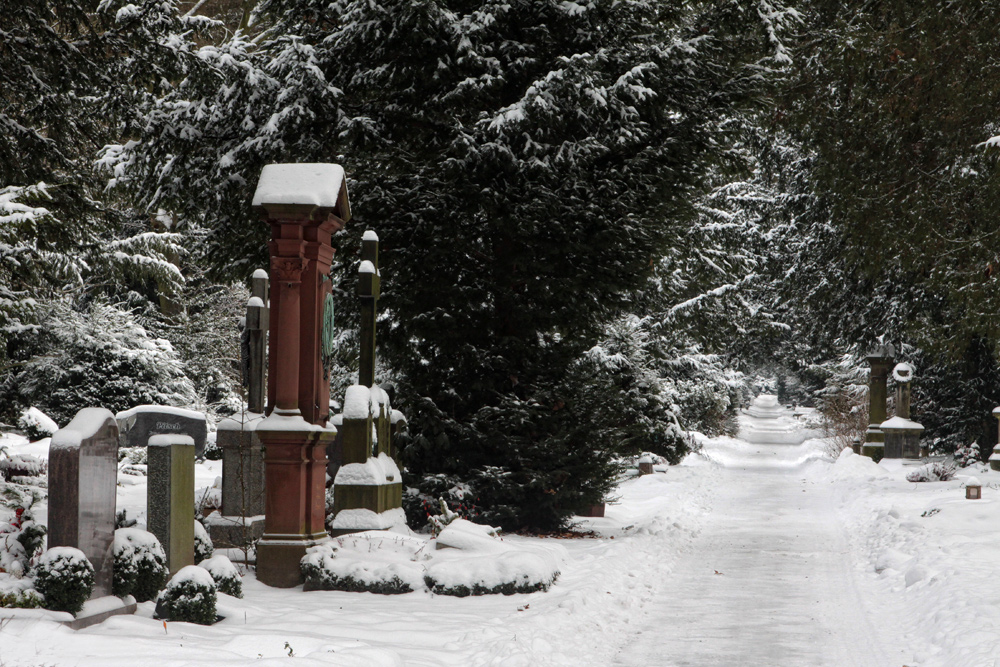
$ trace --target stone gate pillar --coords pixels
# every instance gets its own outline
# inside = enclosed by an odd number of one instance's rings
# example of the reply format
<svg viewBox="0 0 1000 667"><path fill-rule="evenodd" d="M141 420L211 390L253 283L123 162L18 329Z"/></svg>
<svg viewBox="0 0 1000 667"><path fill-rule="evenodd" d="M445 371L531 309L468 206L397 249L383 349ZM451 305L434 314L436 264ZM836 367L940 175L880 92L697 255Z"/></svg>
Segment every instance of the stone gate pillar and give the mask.
<svg viewBox="0 0 1000 667"><path fill-rule="evenodd" d="M891 343L880 347L866 357L871 367L869 383L869 425L866 433L865 442L862 448L862 454L870 457L879 458L884 449L884 435L880 428L881 423L885 421L887 416L887 377L892 364L895 351Z"/></svg>
<svg viewBox="0 0 1000 667"><path fill-rule="evenodd" d="M274 164L264 167L252 205L270 226L271 294L268 371L268 414L256 431L265 449L265 529L257 551L257 579L271 586L290 587L302 582L298 564L306 549L327 538L325 518L326 445L336 436L336 430L326 427L329 414L329 378L322 359L324 312L331 287L328 278L333 252L330 236L351 218L343 167L332 164Z"/></svg>

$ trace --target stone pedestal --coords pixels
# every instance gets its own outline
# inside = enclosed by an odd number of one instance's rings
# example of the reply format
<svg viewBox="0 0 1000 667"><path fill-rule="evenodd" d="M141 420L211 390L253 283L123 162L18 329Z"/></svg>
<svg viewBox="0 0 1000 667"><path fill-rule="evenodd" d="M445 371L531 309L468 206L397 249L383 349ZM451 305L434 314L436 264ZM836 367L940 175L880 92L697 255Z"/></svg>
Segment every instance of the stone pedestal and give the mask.
<svg viewBox="0 0 1000 667"><path fill-rule="evenodd" d="M869 382L869 425L866 433L865 442L862 448L862 454L874 458L881 458L884 446L884 435L879 426L887 418L887 376L892 364L895 351L891 344L882 346L870 354L866 358L871 368Z"/></svg>
<svg viewBox="0 0 1000 667"><path fill-rule="evenodd" d="M263 169L252 206L270 226L271 286L268 347L268 416L257 428L257 435L265 450L265 532L257 547L257 576L260 581L271 586L290 587L302 582L299 561L308 548L327 538L325 520L326 447L336 437L336 430L326 428L329 415L329 376L324 367L325 339L332 337L332 326L329 273L333 254L330 236L351 218L344 170L334 164L271 164Z"/></svg>
<svg viewBox="0 0 1000 667"><path fill-rule="evenodd" d="M221 421L218 426L217 443L222 452L223 469L221 514L206 523L215 547L245 549L251 547L263 535L265 507L265 475L263 446L256 432L256 427L263 419L263 414L245 413Z"/></svg>
<svg viewBox="0 0 1000 667"><path fill-rule="evenodd" d="M149 440L147 451L147 528L160 541L167 558L167 563L171 576L185 566L194 564L194 523L195 519L194 500L194 483L195 447L193 439L187 435L153 435Z"/></svg>
<svg viewBox="0 0 1000 667"><path fill-rule="evenodd" d="M113 547L116 507L118 426L113 413L103 408L86 408L79 411L72 421L54 434L50 443L48 478L49 497L48 514L48 547L66 546L80 549L92 564L95 572L95 584L92 599L111 595L113 575Z"/></svg>
<svg viewBox="0 0 1000 667"><path fill-rule="evenodd" d="M884 437L884 458L889 459L905 458L910 459L920 459L920 438L924 428L921 424L897 416L883 422L879 425Z"/></svg>

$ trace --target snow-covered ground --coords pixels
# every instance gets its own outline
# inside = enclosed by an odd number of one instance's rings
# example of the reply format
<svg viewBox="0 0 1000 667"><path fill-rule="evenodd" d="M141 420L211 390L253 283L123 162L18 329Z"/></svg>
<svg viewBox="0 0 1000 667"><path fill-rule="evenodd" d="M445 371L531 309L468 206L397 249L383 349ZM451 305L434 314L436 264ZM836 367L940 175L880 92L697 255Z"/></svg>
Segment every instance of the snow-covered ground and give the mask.
<svg viewBox="0 0 1000 667"><path fill-rule="evenodd" d="M551 552L563 573L548 592L527 595L456 598L421 591L398 596L266 588L247 573L244 600L220 596L221 623L208 627L152 620L153 604L144 602L134 617L117 617L77 633L37 618L0 620L0 663L5 667L36 665L201 665L286 664L290 656L306 665L663 665L698 665L979 667L992 665L1000 655L1000 565L1000 522L996 473L974 472L984 484L982 501L965 501L961 481L916 484L905 482L905 468L897 462L878 466L853 454L831 460L822 441L810 440L798 445L752 444L740 439L703 439L704 450L665 472L625 481L603 519L579 519L579 529L595 531L597 538L545 539L505 536L505 541ZM119 487L119 506L143 521L146 484L134 476ZM5 436L12 453L45 454L45 445ZM220 473L218 461L197 465L197 486L209 486Z"/></svg>

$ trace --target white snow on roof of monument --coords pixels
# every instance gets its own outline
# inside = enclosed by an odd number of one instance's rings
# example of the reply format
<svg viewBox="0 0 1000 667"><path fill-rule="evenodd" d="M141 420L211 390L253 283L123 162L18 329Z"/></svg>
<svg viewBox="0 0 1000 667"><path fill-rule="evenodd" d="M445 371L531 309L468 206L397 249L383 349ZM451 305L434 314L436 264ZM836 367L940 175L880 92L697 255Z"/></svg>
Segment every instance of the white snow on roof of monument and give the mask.
<svg viewBox="0 0 1000 667"><path fill-rule="evenodd" d="M879 428L884 430L903 429L922 430L924 429L923 425L916 422L896 416L880 424Z"/></svg>
<svg viewBox="0 0 1000 667"><path fill-rule="evenodd" d="M369 273L373 274L377 272L376 271L373 263L368 260L363 260L360 264L358 269L359 273Z"/></svg>
<svg viewBox="0 0 1000 667"><path fill-rule="evenodd" d="M333 208L337 205L340 192L344 182L345 174L341 165L325 163L267 164L263 169L251 205L258 206L269 204L302 204Z"/></svg>
<svg viewBox="0 0 1000 667"><path fill-rule="evenodd" d="M364 463L353 463L342 465L338 470L334 484L339 485L383 485L390 482L397 482L401 480L401 474L396 463L384 453L380 453L378 457L371 457Z"/></svg>
<svg viewBox="0 0 1000 667"><path fill-rule="evenodd" d="M192 419L199 419L204 421L206 418L204 413L193 410L171 406L153 405L140 405L118 413L114 416L116 420L123 420L143 412L152 412L168 414L185 417Z"/></svg>
<svg viewBox="0 0 1000 667"><path fill-rule="evenodd" d="M915 369L914 366L906 362L901 362L896 364L892 372L893 378L898 382L911 382L915 373Z"/></svg>
<svg viewBox="0 0 1000 667"><path fill-rule="evenodd" d="M179 445L184 446L194 446L194 440L190 435L173 434L159 434L150 436L147 442L148 446L160 447L165 446Z"/></svg>
<svg viewBox="0 0 1000 667"><path fill-rule="evenodd" d="M257 268L252 275L252 278L259 279L267 279L269 278L268 274L266 270L262 268Z"/></svg>
<svg viewBox="0 0 1000 667"><path fill-rule="evenodd" d="M85 408L80 410L67 426L59 430L53 435L50 448L70 448L79 447L83 439L92 437L102 428L108 419L116 418L110 411L104 408Z"/></svg>
<svg viewBox="0 0 1000 667"><path fill-rule="evenodd" d="M965 486L982 486L981 482L975 477L969 477L965 482Z"/></svg>
<svg viewBox="0 0 1000 667"><path fill-rule="evenodd" d="M366 230L363 235L362 240L365 241L374 241L376 242L380 240L376 232L372 230Z"/></svg>
<svg viewBox="0 0 1000 667"><path fill-rule="evenodd" d="M264 307L264 303L262 299L256 296L253 296L248 299L247 303L247 307Z"/></svg>

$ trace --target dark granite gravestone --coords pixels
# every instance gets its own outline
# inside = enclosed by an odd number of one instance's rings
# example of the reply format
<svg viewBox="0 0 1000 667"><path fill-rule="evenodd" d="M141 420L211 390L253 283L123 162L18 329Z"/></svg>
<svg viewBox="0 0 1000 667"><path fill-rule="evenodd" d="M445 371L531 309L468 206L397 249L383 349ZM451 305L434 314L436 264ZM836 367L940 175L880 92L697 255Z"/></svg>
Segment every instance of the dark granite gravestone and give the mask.
<svg viewBox="0 0 1000 667"><path fill-rule="evenodd" d="M144 405L120 412L115 416L120 430L120 445L130 447L146 447L150 436L163 434L186 435L193 439L195 448L194 455L199 458L203 455L207 437L207 425L205 415L196 411L168 406Z"/></svg>
<svg viewBox="0 0 1000 667"><path fill-rule="evenodd" d="M147 529L159 539L167 558L167 564L172 576L185 565L194 565L194 523L195 519L194 500L194 441L190 436L174 434L161 434L149 437L147 452Z"/></svg>
<svg viewBox="0 0 1000 667"><path fill-rule="evenodd" d="M108 410L100 408L86 408L79 411L72 421L53 435L50 445L48 479L49 497L48 524L48 547L65 546L81 549L95 569L95 585L93 597L109 596L112 591L113 546L116 508L117 454L119 431L114 415Z"/></svg>

